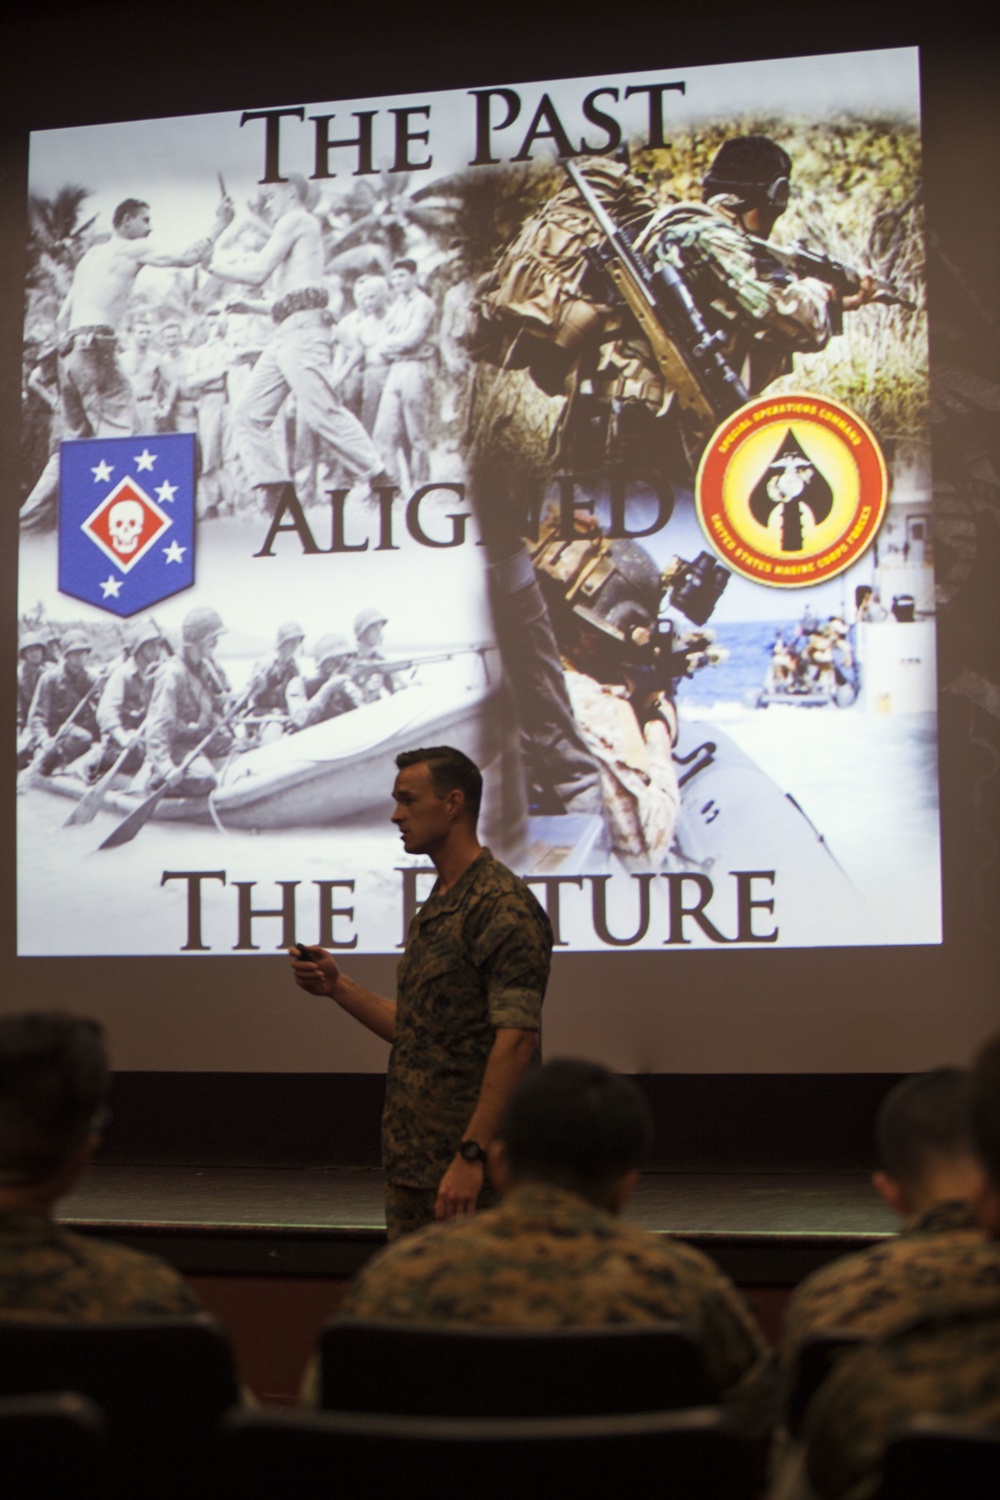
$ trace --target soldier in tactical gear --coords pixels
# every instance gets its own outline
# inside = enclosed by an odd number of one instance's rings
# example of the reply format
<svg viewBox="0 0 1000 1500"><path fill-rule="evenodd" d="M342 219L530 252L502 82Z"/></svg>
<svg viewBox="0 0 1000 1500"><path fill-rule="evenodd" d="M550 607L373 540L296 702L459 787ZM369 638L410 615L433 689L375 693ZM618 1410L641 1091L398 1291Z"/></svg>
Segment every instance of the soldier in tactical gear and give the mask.
<svg viewBox="0 0 1000 1500"><path fill-rule="evenodd" d="M230 693L228 678L213 656L225 627L221 618L212 608L200 607L189 611L182 624L182 650L162 663L156 674L146 721L146 743L150 769L150 787L154 789L168 782L168 797L204 797L214 790L218 781L215 763L226 757L234 742L231 730L220 723L227 710ZM205 748L183 772L179 769L186 756L209 734L215 724L221 726Z"/></svg>
<svg viewBox="0 0 1000 1500"><path fill-rule="evenodd" d="M305 632L297 622L289 621L278 627L274 651L253 666L248 695L251 711L256 714L286 714L288 708L286 695L289 684L302 674L295 655L304 642Z"/></svg>
<svg viewBox="0 0 1000 1500"><path fill-rule="evenodd" d="M30 713L29 727L31 748L36 754L41 752L40 774L48 775L75 762L90 749L99 735L92 701L80 706L94 691L96 678L88 671L86 661L91 652L90 642L82 630L70 630L60 640L62 661L45 669L37 684Z"/></svg>
<svg viewBox="0 0 1000 1500"><path fill-rule="evenodd" d="M702 204L681 203L657 212L635 243L654 266L667 261L681 276L711 331L725 335L724 351L729 364L753 396L791 368L794 351L817 351L842 330L842 313L871 300L875 293L873 278L864 277L859 292L847 296L815 277L798 277L762 245L788 206L792 162L785 150L766 136L747 135L723 142L702 182Z"/></svg>
<svg viewBox="0 0 1000 1500"><path fill-rule="evenodd" d="M314 657L317 671L307 677L298 677L290 683L287 692L288 709L294 729L303 729L337 717L361 706L365 699L352 679L350 670L355 653L346 637L335 632L321 637L315 646Z"/></svg>
<svg viewBox="0 0 1000 1500"><path fill-rule="evenodd" d="M163 638L155 622L146 618L128 626L125 635L125 652L121 661L112 669L102 691L97 708L97 721L103 737L100 758L95 758L89 769L94 780L112 766L126 747L130 750L119 768L123 775L133 775L140 770L144 759L142 731L152 696L154 675L161 657Z"/></svg>
<svg viewBox="0 0 1000 1500"><path fill-rule="evenodd" d="M658 617L666 583L649 554L634 541L605 539L591 517L587 536L568 542L559 539L555 524L544 527L532 555L561 652L566 689L576 722L588 748L600 767L605 819L612 851L631 869L658 869L669 850L680 806L680 794L671 754L678 723L670 692L670 679L657 656Z"/></svg>

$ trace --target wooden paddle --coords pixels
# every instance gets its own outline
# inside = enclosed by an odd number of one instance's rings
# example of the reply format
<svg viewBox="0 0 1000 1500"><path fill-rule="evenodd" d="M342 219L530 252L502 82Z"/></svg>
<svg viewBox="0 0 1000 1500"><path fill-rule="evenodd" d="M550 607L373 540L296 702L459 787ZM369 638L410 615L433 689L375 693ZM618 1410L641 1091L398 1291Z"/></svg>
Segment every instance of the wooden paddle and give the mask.
<svg viewBox="0 0 1000 1500"><path fill-rule="evenodd" d="M133 840L151 816L161 801L181 777L175 776L151 794L117 826L99 846L101 850L120 846ZM250 697L248 692L242 696L178 765L176 770L183 774L194 761L206 748L217 732L228 725L235 716L246 707Z"/></svg>

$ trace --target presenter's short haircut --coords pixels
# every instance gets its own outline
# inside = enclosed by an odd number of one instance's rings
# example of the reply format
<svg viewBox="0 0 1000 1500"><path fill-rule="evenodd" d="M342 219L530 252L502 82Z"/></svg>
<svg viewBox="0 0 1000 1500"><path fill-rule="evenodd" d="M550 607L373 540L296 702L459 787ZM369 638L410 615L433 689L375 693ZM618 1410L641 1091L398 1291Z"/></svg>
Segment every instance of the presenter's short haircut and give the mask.
<svg viewBox="0 0 1000 1500"><path fill-rule="evenodd" d="M904 1184L918 1184L936 1159L975 1154L969 1106L969 1076L966 1071L954 1068L940 1068L910 1076L893 1087L882 1101L876 1116L875 1141L879 1165L888 1176Z"/></svg>
<svg viewBox="0 0 1000 1500"><path fill-rule="evenodd" d="M419 748L398 754L395 763L399 770L424 762L428 765L435 792L442 798L451 790L462 790L466 806L474 822L478 817L482 796L482 775L475 763L461 751L449 746Z"/></svg>
<svg viewBox="0 0 1000 1500"><path fill-rule="evenodd" d="M994 1186L1000 1189L1000 1033L984 1045L973 1066L970 1083L971 1111L974 1138L978 1153Z"/></svg>
<svg viewBox="0 0 1000 1500"><path fill-rule="evenodd" d="M45 1183L57 1174L71 1153L84 1144L108 1093L108 1073L101 1026L93 1021L59 1012L23 1014L0 1019L0 1182L10 1186Z"/></svg>
<svg viewBox="0 0 1000 1500"><path fill-rule="evenodd" d="M597 1063L558 1058L527 1072L511 1095L499 1130L512 1180L542 1182L579 1192L586 1197L599 1196L601 1191L638 1166L650 1148L654 1134L649 1106L635 1084Z"/></svg>

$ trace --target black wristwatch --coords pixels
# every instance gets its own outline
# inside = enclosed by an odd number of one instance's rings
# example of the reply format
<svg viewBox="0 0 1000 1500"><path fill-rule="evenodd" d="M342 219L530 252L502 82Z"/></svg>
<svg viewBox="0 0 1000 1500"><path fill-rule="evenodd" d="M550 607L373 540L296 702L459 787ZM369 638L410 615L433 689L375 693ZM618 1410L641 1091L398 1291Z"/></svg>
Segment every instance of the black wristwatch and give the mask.
<svg viewBox="0 0 1000 1500"><path fill-rule="evenodd" d="M467 1162L474 1162L487 1163L487 1152L474 1139L466 1139L461 1142L459 1148L459 1155Z"/></svg>

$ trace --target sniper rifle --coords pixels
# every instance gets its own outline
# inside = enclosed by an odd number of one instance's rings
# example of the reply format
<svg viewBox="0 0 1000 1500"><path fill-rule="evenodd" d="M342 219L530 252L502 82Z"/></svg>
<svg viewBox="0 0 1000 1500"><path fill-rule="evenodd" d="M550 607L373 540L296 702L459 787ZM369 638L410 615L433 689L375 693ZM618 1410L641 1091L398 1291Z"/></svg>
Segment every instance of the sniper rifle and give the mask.
<svg viewBox="0 0 1000 1500"><path fill-rule="evenodd" d="M695 385L696 398L692 403L718 424L748 402L751 395L722 352L727 337L723 331L711 333L679 272L667 262L652 269L634 245L628 232L615 224L586 179L571 160L565 163L566 171L605 237L609 251L597 256L599 267L610 279L644 332L668 381L680 390L683 383ZM678 359L688 381L677 381Z"/></svg>

